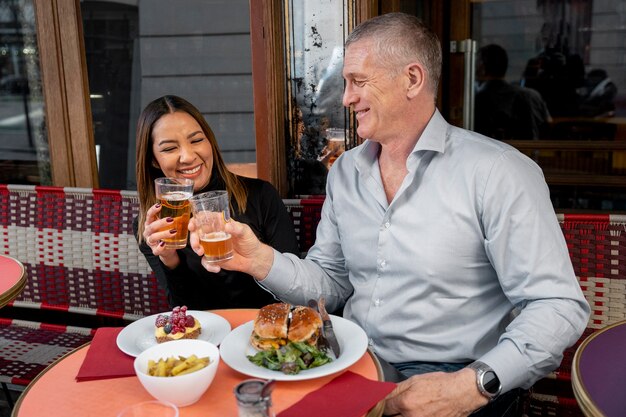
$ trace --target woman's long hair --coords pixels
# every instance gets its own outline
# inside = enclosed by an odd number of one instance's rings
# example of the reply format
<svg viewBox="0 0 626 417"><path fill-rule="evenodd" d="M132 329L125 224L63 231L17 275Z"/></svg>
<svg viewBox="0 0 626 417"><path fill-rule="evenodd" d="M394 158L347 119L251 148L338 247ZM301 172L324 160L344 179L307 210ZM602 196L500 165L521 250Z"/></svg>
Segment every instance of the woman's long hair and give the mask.
<svg viewBox="0 0 626 417"><path fill-rule="evenodd" d="M179 112L185 112L194 118L198 123L211 144L213 157L213 166L218 172L224 182L230 198L234 198L241 212L245 212L247 200L247 191L241 180L227 169L218 147L214 133L198 109L186 100L176 96L168 95L159 98L148 104L139 117L136 135L136 178L140 206L138 224L138 237L140 244L143 240L143 234L147 211L149 207L157 202L154 183L154 179L165 176L154 159L152 148L152 131L155 123L164 115Z"/></svg>

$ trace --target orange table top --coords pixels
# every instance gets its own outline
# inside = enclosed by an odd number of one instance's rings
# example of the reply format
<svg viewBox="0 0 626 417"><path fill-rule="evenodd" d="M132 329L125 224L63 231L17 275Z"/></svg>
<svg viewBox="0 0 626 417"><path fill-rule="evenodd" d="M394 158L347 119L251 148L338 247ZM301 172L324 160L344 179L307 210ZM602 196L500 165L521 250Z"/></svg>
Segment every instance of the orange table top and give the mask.
<svg viewBox="0 0 626 417"><path fill-rule="evenodd" d="M26 276L25 269L22 263L12 257L4 255L0 255L0 307L4 306L18 296L23 289L26 283Z"/></svg>
<svg viewBox="0 0 626 417"><path fill-rule="evenodd" d="M152 399L135 376L131 377L79 382L75 379L89 346L84 346L72 352L50 366L29 385L19 398L12 415L14 417L38 417L46 415L70 416L116 416L118 412L128 405ZM233 370L221 361L215 379L200 401L190 406L180 408L180 417L237 416L237 409L233 389L238 383L250 377ZM302 381L285 381L277 383L272 395L273 407L276 413L291 406L306 394L317 389L334 379L338 374L317 379ZM382 373L377 361L368 350L363 357L348 369L367 378L374 380L382 380ZM233 329L253 319L257 310L253 309L234 309L232 310L211 310L229 321ZM382 410L380 402L367 416L382 415Z"/></svg>

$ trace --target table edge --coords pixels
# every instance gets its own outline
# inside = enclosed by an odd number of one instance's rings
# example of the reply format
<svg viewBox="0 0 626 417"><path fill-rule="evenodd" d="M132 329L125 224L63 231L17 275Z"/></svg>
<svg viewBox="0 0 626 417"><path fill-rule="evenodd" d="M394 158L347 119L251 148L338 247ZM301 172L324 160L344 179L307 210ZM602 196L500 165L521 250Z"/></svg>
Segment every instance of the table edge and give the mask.
<svg viewBox="0 0 626 417"><path fill-rule="evenodd" d="M16 417L17 415L23 399L25 395L37 381L41 378L53 367L59 362L68 356L78 352L80 350L89 346L91 342L88 342L71 350L67 352L58 358L49 365L36 376L26 387L22 392L15 403L11 415L12 417Z"/></svg>
<svg viewBox="0 0 626 417"><path fill-rule="evenodd" d="M573 358L571 376L572 387L574 395L585 415L596 417L605 417L605 415L600 408L591 398L588 391L580 378L580 362L583 350L597 337L607 331L619 326L626 325L626 319L607 326L594 332L586 338L583 341L576 350Z"/></svg>
<svg viewBox="0 0 626 417"><path fill-rule="evenodd" d="M23 263L17 259L8 255L0 255L1 256L9 259L17 263L21 269L21 276L15 284L8 290L0 296L0 307L4 307L6 305L19 295L24 288L26 284L27 280L27 274Z"/></svg>

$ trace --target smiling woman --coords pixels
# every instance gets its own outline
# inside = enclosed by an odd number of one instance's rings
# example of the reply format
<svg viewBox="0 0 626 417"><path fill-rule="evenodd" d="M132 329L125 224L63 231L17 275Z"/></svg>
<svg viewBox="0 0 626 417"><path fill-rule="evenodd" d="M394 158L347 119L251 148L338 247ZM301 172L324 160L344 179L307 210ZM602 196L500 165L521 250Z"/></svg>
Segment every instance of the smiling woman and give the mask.
<svg viewBox="0 0 626 417"><path fill-rule="evenodd" d="M261 307L274 301L273 296L257 285L249 275L237 272L222 271L216 274L206 271L201 265L201 258L188 246L178 249L168 248L163 242L173 230L174 219L162 215L162 209L155 194L154 180L161 177L175 178L181 180L192 180L194 194L223 189L228 192L232 218L250 225L259 239L282 252L300 253L291 219L281 199L273 186L262 180L237 176L228 170L220 152L214 133L198 109L186 100L176 96L163 96L149 103L139 117L137 131L136 178L141 212L134 222L134 232L142 251L166 292L171 306L184 305L197 310L238 307Z"/></svg>
<svg viewBox="0 0 626 417"><path fill-rule="evenodd" d="M163 116L155 122L152 132L152 149L154 157L153 163L155 167L160 169L168 177L180 177L194 180L194 191L198 191L208 184L213 163L213 154L211 144L197 121L188 113L177 111Z"/></svg>

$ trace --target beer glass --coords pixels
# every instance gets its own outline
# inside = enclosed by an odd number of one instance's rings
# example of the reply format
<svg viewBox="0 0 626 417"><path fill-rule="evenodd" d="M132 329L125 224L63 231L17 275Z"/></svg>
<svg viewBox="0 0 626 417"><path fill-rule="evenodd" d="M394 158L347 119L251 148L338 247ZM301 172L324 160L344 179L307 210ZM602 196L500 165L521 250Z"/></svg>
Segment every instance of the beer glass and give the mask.
<svg viewBox="0 0 626 417"><path fill-rule="evenodd" d="M209 262L217 262L227 260L233 258L233 248L231 235L224 231L225 224L230 220L229 201L227 191L211 191L194 196L190 199L200 243L204 249L204 257Z"/></svg>
<svg viewBox="0 0 626 417"><path fill-rule="evenodd" d="M345 150L345 130L338 128L329 128L325 130L327 140L327 144L326 146L329 153L330 151L330 157L328 158L327 167L330 168L334 162Z"/></svg>
<svg viewBox="0 0 626 417"><path fill-rule="evenodd" d="M188 228L188 224L190 217L190 206L189 199L193 193L193 181L189 179L167 178L157 178L155 181L156 196L161 205L160 218L165 218L170 217L174 219L174 223L164 226L168 229L176 229L176 233L171 237L162 239L166 248L175 249L183 248L187 245Z"/></svg>

